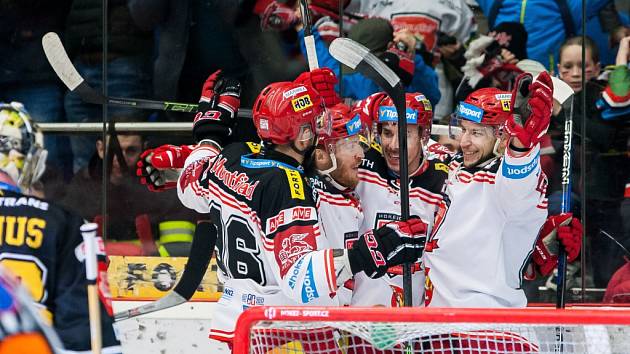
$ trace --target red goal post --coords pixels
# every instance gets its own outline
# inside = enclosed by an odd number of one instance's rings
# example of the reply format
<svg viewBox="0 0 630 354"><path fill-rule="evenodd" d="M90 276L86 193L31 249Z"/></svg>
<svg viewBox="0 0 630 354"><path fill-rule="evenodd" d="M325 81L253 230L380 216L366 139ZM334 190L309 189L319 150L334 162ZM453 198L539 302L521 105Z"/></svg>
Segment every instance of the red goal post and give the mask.
<svg viewBox="0 0 630 354"><path fill-rule="evenodd" d="M317 307L253 307L244 312L238 320L234 340L233 353L303 354L398 353L459 353L463 354L526 353L599 353L603 354L630 353L630 309L607 308L595 309L478 309L350 307L335 308Z"/></svg>

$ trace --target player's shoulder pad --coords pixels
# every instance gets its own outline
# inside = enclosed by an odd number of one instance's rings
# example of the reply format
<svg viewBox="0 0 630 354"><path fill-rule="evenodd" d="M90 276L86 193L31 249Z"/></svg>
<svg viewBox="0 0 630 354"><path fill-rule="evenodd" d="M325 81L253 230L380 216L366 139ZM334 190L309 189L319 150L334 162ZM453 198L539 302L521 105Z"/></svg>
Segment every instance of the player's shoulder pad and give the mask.
<svg viewBox="0 0 630 354"><path fill-rule="evenodd" d="M449 168L447 164L438 160L426 160L428 165L425 171L412 179L411 183L413 187L419 187L436 194L440 193L445 182L448 178L448 174Z"/></svg>
<svg viewBox="0 0 630 354"><path fill-rule="evenodd" d="M226 145L221 152L224 155L228 154L229 156L234 154L239 155L243 155L260 152L261 146L260 144L251 142L236 142Z"/></svg>

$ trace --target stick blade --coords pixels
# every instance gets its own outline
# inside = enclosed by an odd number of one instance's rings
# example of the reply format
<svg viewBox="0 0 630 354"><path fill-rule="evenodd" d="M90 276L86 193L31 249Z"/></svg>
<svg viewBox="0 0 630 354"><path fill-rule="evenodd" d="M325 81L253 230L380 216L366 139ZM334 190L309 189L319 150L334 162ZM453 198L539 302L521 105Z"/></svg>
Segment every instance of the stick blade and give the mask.
<svg viewBox="0 0 630 354"><path fill-rule="evenodd" d="M329 48L330 54L337 60L343 64L355 70L362 71L357 67L365 65L371 68L387 82L392 88L401 82L400 81L399 77L384 63L373 54L364 46L348 38L336 38L331 44ZM367 75L372 79L376 81L376 78L371 75Z"/></svg>
<svg viewBox="0 0 630 354"><path fill-rule="evenodd" d="M150 313L169 308L173 307L186 302L186 299L181 296L175 292L170 292L165 296L156 301L128 310L117 313L114 316L115 321L119 321Z"/></svg>
<svg viewBox="0 0 630 354"><path fill-rule="evenodd" d="M74 67L65 50L58 35L54 32L47 32L42 38L42 44L44 52L50 64L58 76L71 91L74 91L84 80Z"/></svg>

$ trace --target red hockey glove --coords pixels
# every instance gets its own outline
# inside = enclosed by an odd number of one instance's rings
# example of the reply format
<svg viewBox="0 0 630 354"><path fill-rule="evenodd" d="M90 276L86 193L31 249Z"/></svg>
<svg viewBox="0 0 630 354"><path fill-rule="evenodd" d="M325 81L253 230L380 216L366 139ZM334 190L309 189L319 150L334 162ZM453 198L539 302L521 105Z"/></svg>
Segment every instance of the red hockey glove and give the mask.
<svg viewBox="0 0 630 354"><path fill-rule="evenodd" d="M279 31L286 30L294 26L299 22L299 18L295 15L295 11L285 4L272 1L267 6L261 15L261 26L262 30L277 30Z"/></svg>
<svg viewBox="0 0 630 354"><path fill-rule="evenodd" d="M340 36L340 32L339 25L328 16L325 16L316 21L313 26L318 32L323 40L328 43L331 43L332 41Z"/></svg>
<svg viewBox="0 0 630 354"><path fill-rule="evenodd" d="M412 218L405 222L392 222L380 228L366 233L359 238L348 251L348 257L351 270L353 274L364 271L366 275L374 279L379 278L386 274L388 268L405 263L411 263L416 262L423 252L426 240L427 224L418 218Z"/></svg>
<svg viewBox="0 0 630 354"><path fill-rule="evenodd" d="M570 263L575 260L579 254L581 246L582 236L582 226L578 218L572 218L572 213L562 213L562 214L551 216L547 219L540 232L535 245L533 257L534 262L538 267L540 273L544 276L549 275L557 265L558 261L558 238L567 252L567 259Z"/></svg>
<svg viewBox="0 0 630 354"><path fill-rule="evenodd" d="M408 86L412 82L415 70L415 60L414 55L404 50L397 48L397 43L392 43L384 53L380 55L380 59L399 76L404 86Z"/></svg>
<svg viewBox="0 0 630 354"><path fill-rule="evenodd" d="M199 107L194 119L193 128L193 136L196 142L206 139L212 140L220 145L233 134L237 113L240 106L240 99L241 87L239 81L235 79L223 77L220 69L209 76L203 86L199 103Z"/></svg>
<svg viewBox="0 0 630 354"><path fill-rule="evenodd" d="M186 159L195 147L194 145L185 145L181 146L167 145L163 145L157 148L144 151L141 155L137 164L136 175L140 178L140 182L145 185L150 191L159 192L170 189L175 187L178 177L178 169L184 168L184 163Z"/></svg>
<svg viewBox="0 0 630 354"><path fill-rule="evenodd" d="M316 89L323 99L326 107L331 107L341 102L341 100L335 90L335 85L338 81L332 70L328 68L320 68L308 72L304 72L297 77L294 81L296 83L308 85Z"/></svg>
<svg viewBox="0 0 630 354"><path fill-rule="evenodd" d="M541 141L549 126L553 103L553 84L549 75L547 72L541 72L533 84L531 74L525 73L518 76L515 82L515 86L512 92L511 105L513 113L506 123L506 128L511 137L517 138L525 147L532 148Z"/></svg>

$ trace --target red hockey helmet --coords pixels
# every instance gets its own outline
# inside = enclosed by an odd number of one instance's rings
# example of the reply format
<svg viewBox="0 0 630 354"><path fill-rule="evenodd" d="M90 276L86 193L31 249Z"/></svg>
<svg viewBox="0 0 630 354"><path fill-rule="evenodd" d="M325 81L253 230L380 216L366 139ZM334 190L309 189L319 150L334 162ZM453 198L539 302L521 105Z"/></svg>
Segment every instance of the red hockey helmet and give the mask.
<svg viewBox="0 0 630 354"><path fill-rule="evenodd" d="M258 135L262 140L276 144L286 144L296 139L303 127L308 126L315 135L329 133L331 128L331 121L323 105L323 101L317 92L311 86L290 82L277 82L269 85L262 90L255 102L253 108L253 119Z"/></svg>
<svg viewBox="0 0 630 354"><path fill-rule="evenodd" d="M340 103L328 109L332 122L332 128L330 134L323 134L318 137L318 146L326 148L330 151L337 143L346 141L361 144L364 149L369 148L369 130L368 126L362 119L358 111L343 103Z"/></svg>
<svg viewBox="0 0 630 354"><path fill-rule="evenodd" d="M459 103L453 116L450 124L451 136L456 136L458 135L453 128L460 125L461 120L466 120L493 127L498 128L495 132L498 133L512 113L510 102L512 93L495 88L483 88L473 92L463 101Z"/></svg>
<svg viewBox="0 0 630 354"><path fill-rule="evenodd" d="M423 144L427 142L431 133L433 113L430 101L421 93L415 92L417 93L406 93L406 101L407 113L406 111L407 124L418 125L421 129L420 134ZM379 133L380 131L380 126L382 123L389 122L396 123L398 120L398 115L392 99L388 95L379 103L377 117L377 121L379 125Z"/></svg>

